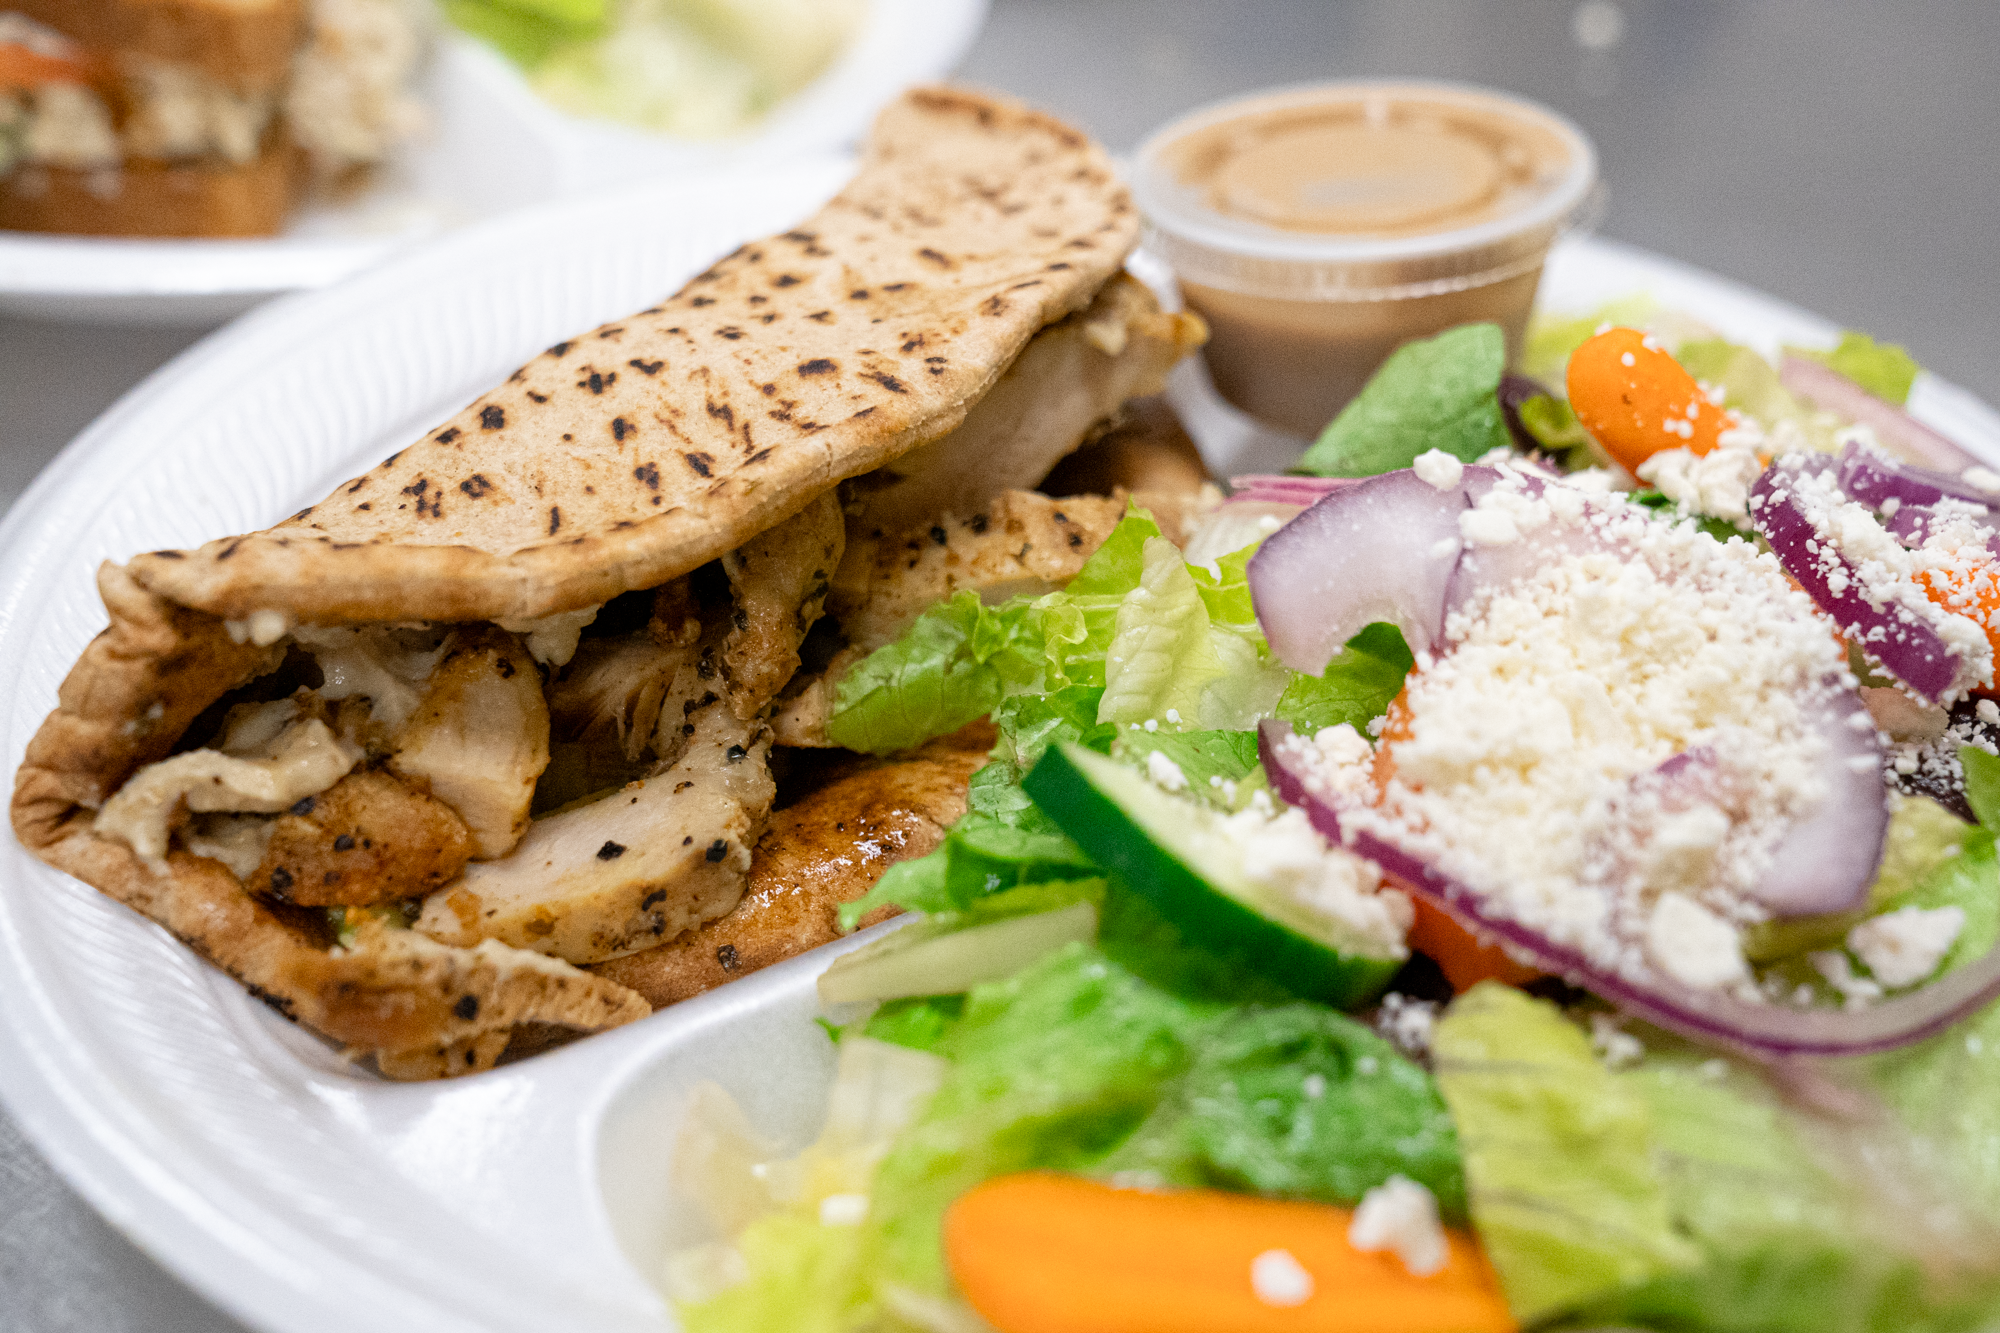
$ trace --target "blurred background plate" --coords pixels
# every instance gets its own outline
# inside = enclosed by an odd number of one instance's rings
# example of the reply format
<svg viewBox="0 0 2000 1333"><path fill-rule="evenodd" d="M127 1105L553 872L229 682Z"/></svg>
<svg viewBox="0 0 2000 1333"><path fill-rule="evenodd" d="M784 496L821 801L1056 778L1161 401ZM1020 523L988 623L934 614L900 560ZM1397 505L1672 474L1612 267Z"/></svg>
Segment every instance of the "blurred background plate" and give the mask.
<svg viewBox="0 0 2000 1333"><path fill-rule="evenodd" d="M443 33L419 85L433 121L428 133L391 163L367 191L352 200L304 209L284 235L266 240L133 240L60 237L0 230L0 313L90 323L212 327L277 294L326 286L428 236L528 206L614 184L672 174L772 162L847 147L860 139L877 110L905 87L948 75L972 44L986 16L987 0L870 0L862 25L835 61L803 90L780 103L746 135L706 141L681 140L564 114L541 100L514 66L487 47L455 31Z"/></svg>

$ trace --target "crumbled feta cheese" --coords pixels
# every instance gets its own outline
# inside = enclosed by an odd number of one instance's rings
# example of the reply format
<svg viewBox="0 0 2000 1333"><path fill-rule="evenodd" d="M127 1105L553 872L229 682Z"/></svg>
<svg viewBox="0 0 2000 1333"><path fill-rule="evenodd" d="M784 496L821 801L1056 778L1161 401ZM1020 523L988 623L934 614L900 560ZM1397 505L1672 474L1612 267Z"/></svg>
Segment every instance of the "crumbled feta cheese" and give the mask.
<svg viewBox="0 0 2000 1333"><path fill-rule="evenodd" d="M1277 814L1263 792L1258 791L1249 809L1214 819L1211 835L1227 843L1246 879L1259 890L1319 916L1352 946L1374 958L1407 957L1405 939L1415 913L1406 895L1383 887L1378 867L1326 842L1298 807Z"/></svg>
<svg viewBox="0 0 2000 1333"><path fill-rule="evenodd" d="M1609 1069L1617 1070L1635 1064L1643 1057L1645 1048L1638 1038L1622 1030L1619 1017L1600 1013L1591 1015L1592 1046Z"/></svg>
<svg viewBox="0 0 2000 1333"><path fill-rule="evenodd" d="M1502 546L1518 541L1520 534L1515 517L1503 511L1475 507L1459 515L1460 532L1465 541L1476 546Z"/></svg>
<svg viewBox="0 0 2000 1333"><path fill-rule="evenodd" d="M1975 705L1975 714L1978 720L1989 725L2000 724L2000 706L1990 699L1981 698Z"/></svg>
<svg viewBox="0 0 2000 1333"><path fill-rule="evenodd" d="M821 1224L828 1226L856 1226L865 1221L869 1207L868 1195L856 1193L837 1193L825 1196L820 1203L818 1211Z"/></svg>
<svg viewBox="0 0 2000 1333"><path fill-rule="evenodd" d="M1167 722L1171 724L1178 725L1182 723L1182 717L1177 708L1170 708L1166 710L1164 717Z"/></svg>
<svg viewBox="0 0 2000 1333"><path fill-rule="evenodd" d="M1437 1013L1437 1005L1433 1002L1412 999L1400 993L1392 992L1383 997L1375 1024L1377 1032L1408 1055L1419 1056L1428 1051Z"/></svg>
<svg viewBox="0 0 2000 1333"><path fill-rule="evenodd" d="M1660 896L1649 919L1646 936L1647 955L1663 972L1684 984L1699 989L1710 990L1747 979L1748 973L1738 929L1683 893L1669 892Z"/></svg>
<svg viewBox="0 0 2000 1333"><path fill-rule="evenodd" d="M1661 451L1647 458L1638 468L1639 479L1649 482L1676 503L1693 512L1740 524L1748 521L1748 494L1762 472L1762 465L1753 449L1724 445L1699 456L1686 447ZM1690 435L1693 429L1684 422L1683 436Z"/></svg>
<svg viewBox="0 0 2000 1333"><path fill-rule="evenodd" d="M1323 1097L1327 1088L1327 1082L1324 1076L1317 1073L1313 1073L1306 1076L1302 1083L1302 1092L1308 1100L1317 1100Z"/></svg>
<svg viewBox="0 0 2000 1333"><path fill-rule="evenodd" d="M1755 893L1781 840L1826 799L1827 739L1814 720L1818 700L1848 673L1844 654L1808 598L1787 580L1773 557L1746 543L1718 543L1688 525L1663 525L1622 499L1515 472L1494 485L1471 513L1512 520L1521 544L1482 555L1489 581L1448 615L1441 650L1407 681L1408 728L1392 747L1393 768L1378 789L1375 758L1358 732L1335 730L1283 742L1310 786L1341 805L1343 823L1401 846L1475 891L1488 913L1526 925L1605 970L1639 979L1653 973L1755 999L1740 929L1769 915Z"/></svg>
<svg viewBox="0 0 2000 1333"><path fill-rule="evenodd" d="M1394 1252L1413 1276L1426 1277L1441 1271L1449 1259L1448 1242L1439 1217L1436 1199L1426 1187L1399 1175L1392 1175L1385 1183L1366 1192L1353 1216L1347 1237L1354 1248L1366 1252L1386 1250Z"/></svg>
<svg viewBox="0 0 2000 1333"><path fill-rule="evenodd" d="M1855 973L1849 955L1836 949L1809 953L1808 960L1829 986L1842 996L1848 1009L1858 1010L1881 998L1884 990L1878 983Z"/></svg>
<svg viewBox="0 0 2000 1333"><path fill-rule="evenodd" d="M1251 1262L1250 1277L1253 1291L1260 1302L1276 1308L1294 1308L1304 1304L1313 1294L1316 1285L1311 1275L1288 1250L1272 1249L1258 1254Z"/></svg>
<svg viewBox="0 0 2000 1333"><path fill-rule="evenodd" d="M1189 784L1184 772L1178 764L1161 751L1155 750L1147 755L1146 766L1147 776L1153 784L1168 792L1179 792L1187 790Z"/></svg>
<svg viewBox="0 0 2000 1333"><path fill-rule="evenodd" d="M1961 479L1974 488L1988 494L2000 495L2000 472L1978 465L1974 465L1965 469L1961 474Z"/></svg>
<svg viewBox="0 0 2000 1333"><path fill-rule="evenodd" d="M1964 911L1955 905L1931 910L1910 906L1863 921L1849 932L1846 944L1885 988L1896 989L1916 984L1934 973L1961 933L1966 920Z"/></svg>
<svg viewBox="0 0 2000 1333"><path fill-rule="evenodd" d="M1457 457L1438 449L1432 449L1416 457L1412 466L1418 478L1439 491L1449 490L1459 485L1463 476L1464 464Z"/></svg>

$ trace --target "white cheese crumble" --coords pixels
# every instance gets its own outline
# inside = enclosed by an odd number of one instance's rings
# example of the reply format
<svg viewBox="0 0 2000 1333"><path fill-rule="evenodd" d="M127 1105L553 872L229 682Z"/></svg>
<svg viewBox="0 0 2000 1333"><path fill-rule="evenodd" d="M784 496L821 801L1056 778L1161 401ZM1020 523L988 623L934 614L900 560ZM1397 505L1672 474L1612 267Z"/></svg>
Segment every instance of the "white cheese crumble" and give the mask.
<svg viewBox="0 0 2000 1333"><path fill-rule="evenodd" d="M1187 790L1189 784L1184 772L1178 764L1161 751L1155 750L1148 754L1146 762L1146 772L1150 782L1166 791L1176 793Z"/></svg>
<svg viewBox="0 0 2000 1333"><path fill-rule="evenodd" d="M1436 1199L1426 1187L1399 1175L1393 1175L1383 1184L1367 1191L1351 1219L1348 1238L1354 1248L1365 1252L1387 1250L1393 1252L1414 1277L1427 1277L1443 1270L1449 1258L1448 1241L1439 1217Z"/></svg>
<svg viewBox="0 0 2000 1333"><path fill-rule="evenodd" d="M818 1210L820 1223L827 1226L857 1226L866 1220L869 1208L868 1195L856 1193L836 1193L825 1196L820 1202Z"/></svg>
<svg viewBox="0 0 2000 1333"><path fill-rule="evenodd" d="M1433 448L1417 456L1412 464L1413 470L1420 480L1440 491L1453 489L1459 485L1463 477L1464 465L1460 459L1442 450Z"/></svg>
<svg viewBox="0 0 2000 1333"><path fill-rule="evenodd" d="M1254 1256L1250 1266L1250 1278L1252 1289L1259 1301L1274 1308L1294 1308L1304 1304L1314 1293L1315 1285L1313 1277L1288 1250L1271 1249Z"/></svg>
<svg viewBox="0 0 2000 1333"><path fill-rule="evenodd" d="M1646 951L1655 965L1663 972L1683 984L1697 989L1712 990L1748 979L1748 968L1742 952L1740 933L1736 927L1682 893L1670 892L1659 895L1649 919L1646 936Z"/></svg>
<svg viewBox="0 0 2000 1333"><path fill-rule="evenodd" d="M1617 1070L1636 1064L1644 1056L1645 1048L1638 1038L1624 1031L1620 1025L1621 1019L1608 1014L1598 1013L1591 1016L1591 1044L1607 1068Z"/></svg>
<svg viewBox="0 0 2000 1333"><path fill-rule="evenodd" d="M1244 878L1260 893L1263 903L1282 915L1304 912L1335 928L1350 944L1372 958L1406 958L1406 936L1415 916L1407 895L1383 887L1378 867L1327 842L1298 807L1274 814L1267 799L1261 804L1215 820L1214 830L1232 847Z"/></svg>
<svg viewBox="0 0 2000 1333"><path fill-rule="evenodd" d="M1492 581L1448 615L1440 652L1407 682L1408 731L1378 759L1358 737L1338 732L1287 742L1310 785L1342 804L1343 824L1388 839L1468 886L1490 915L1523 923L1597 967L1636 979L1659 975L1756 999L1739 932L1769 914L1754 895L1780 841L1827 798L1827 741L1815 720L1819 702L1848 678L1844 653L1807 597L1787 581L1775 558L1744 542L1719 543L1688 525L1663 524L1623 501L1545 479L1514 476L1497 483L1470 514L1506 515L1526 537L1517 554L1494 557Z"/></svg>
<svg viewBox="0 0 2000 1333"><path fill-rule="evenodd" d="M1847 945L1883 987L1897 989L1913 985L1932 975L1956 941L1965 924L1965 912L1955 905L1931 910L1910 906L1872 918L1854 927L1847 936Z"/></svg>
<svg viewBox="0 0 2000 1333"><path fill-rule="evenodd" d="M1961 474L1961 480L1978 490L1989 494L2000 495L2000 473L1979 465L1974 465L1965 469Z"/></svg>
<svg viewBox="0 0 2000 1333"><path fill-rule="evenodd" d="M1749 492L1763 470L1754 450L1724 446L1699 456L1686 447L1655 453L1639 466L1637 476L1692 512L1740 524L1747 522Z"/></svg>
<svg viewBox="0 0 2000 1333"><path fill-rule="evenodd" d="M1434 1002L1413 999L1398 992L1391 992L1383 997L1375 1022L1377 1032L1408 1055L1421 1056L1429 1050L1438 1009Z"/></svg>

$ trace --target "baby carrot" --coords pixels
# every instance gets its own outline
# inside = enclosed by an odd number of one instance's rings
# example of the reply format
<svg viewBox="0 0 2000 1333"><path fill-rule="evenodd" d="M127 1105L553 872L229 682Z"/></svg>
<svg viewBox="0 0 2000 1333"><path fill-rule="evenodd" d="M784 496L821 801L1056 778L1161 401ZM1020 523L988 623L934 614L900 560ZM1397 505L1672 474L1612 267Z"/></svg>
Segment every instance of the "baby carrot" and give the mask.
<svg viewBox="0 0 2000 1333"><path fill-rule="evenodd" d="M1725 410L1711 401L1694 378L1671 355L1638 330L1616 326L1600 332L1580 345L1568 361L1567 382L1570 405L1579 421L1612 457L1635 475L1640 464L1655 453L1684 447L1701 456L1713 449L1727 423Z"/></svg>
<svg viewBox="0 0 2000 1333"><path fill-rule="evenodd" d="M1448 1232L1449 1256L1442 1271L1419 1279L1393 1253L1357 1251L1348 1241L1352 1210L1209 1191L1141 1192L1045 1172L989 1180L960 1198L947 1213L943 1237L952 1274L968 1303L1000 1333L1507 1333L1516 1329L1492 1271L1473 1240L1462 1232Z"/></svg>

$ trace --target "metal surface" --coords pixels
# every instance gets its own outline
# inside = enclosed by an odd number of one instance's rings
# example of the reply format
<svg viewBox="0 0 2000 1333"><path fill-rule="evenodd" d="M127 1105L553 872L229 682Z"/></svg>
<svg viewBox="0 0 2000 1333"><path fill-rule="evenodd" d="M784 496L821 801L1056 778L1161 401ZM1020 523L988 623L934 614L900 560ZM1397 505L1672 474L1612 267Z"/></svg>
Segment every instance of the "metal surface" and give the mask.
<svg viewBox="0 0 2000 1333"><path fill-rule="evenodd" d="M1357 75L1410 75L1490 84L1541 99L1572 117L1598 141L1612 197L1603 232L1720 272L1840 321L1907 344L1923 363L1990 400L2000 400L2000 249L1990 244L1990 209L2000 197L2000 91L1987 68L2000 43L2000 9L1984 0L1934 0L1919 6L1887 6L1855 0L1766 0L1754 5L1698 0L1562 3L1533 0L1236 0L996 0L989 25L962 72L968 80L1020 94L1084 125L1122 152L1164 119L1208 100L1271 84ZM181 1287L82 1203L0 1116L0 1327L18 1333L224 1333L239 1327ZM174 331L81 329L0 319L0 504L8 504L65 441L113 399L193 339Z"/></svg>

